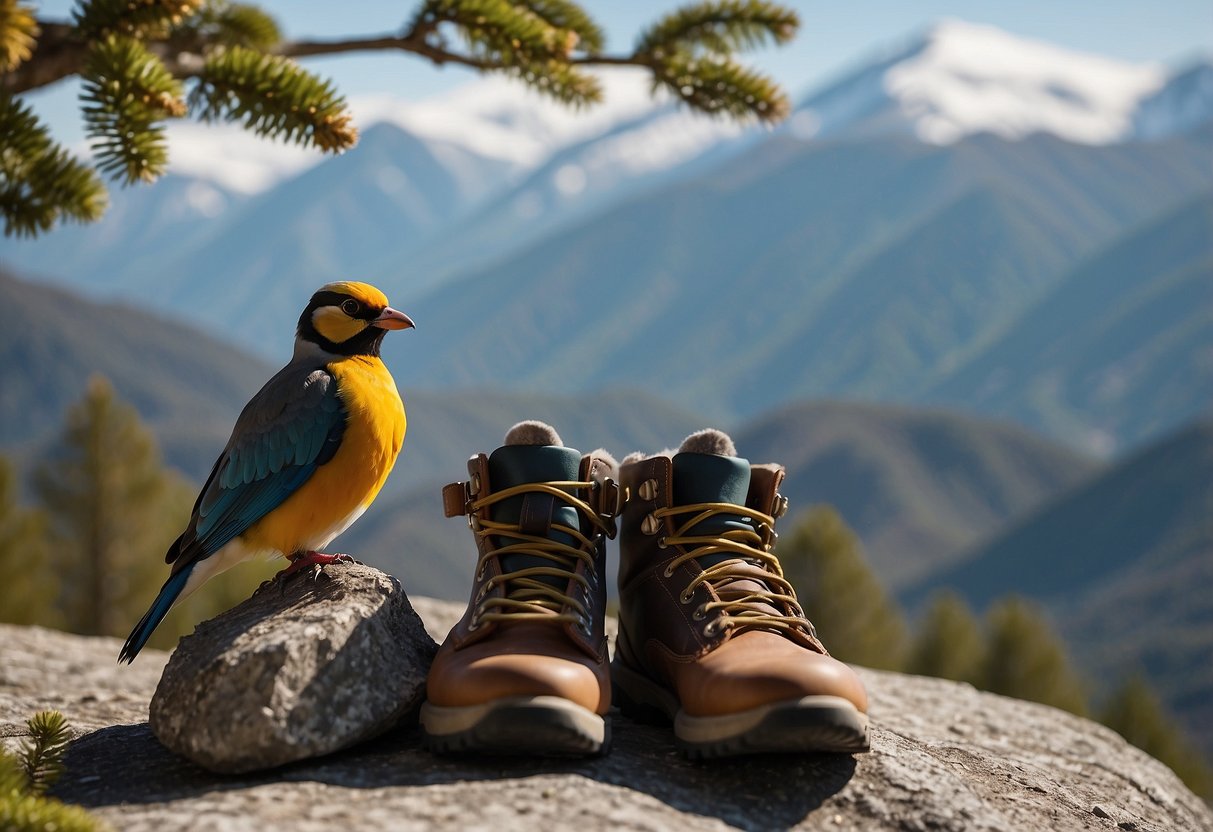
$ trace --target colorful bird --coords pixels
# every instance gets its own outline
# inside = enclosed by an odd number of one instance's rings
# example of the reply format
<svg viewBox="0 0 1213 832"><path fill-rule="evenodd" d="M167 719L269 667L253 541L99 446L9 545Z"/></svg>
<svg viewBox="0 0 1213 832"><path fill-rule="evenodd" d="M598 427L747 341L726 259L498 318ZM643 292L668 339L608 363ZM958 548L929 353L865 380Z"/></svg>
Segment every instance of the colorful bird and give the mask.
<svg viewBox="0 0 1213 832"><path fill-rule="evenodd" d="M280 553L292 562L279 578L310 566L322 566L347 557L318 552L364 513L382 487L401 448L406 428L405 410L394 381L379 356L385 331L412 328L413 320L389 306L386 296L372 285L356 282L333 282L318 289L299 318L293 358L246 405L196 501L188 527L169 548L166 557L173 570L153 604L129 635L118 661L132 661L176 601L189 595L208 579L246 559Z"/></svg>

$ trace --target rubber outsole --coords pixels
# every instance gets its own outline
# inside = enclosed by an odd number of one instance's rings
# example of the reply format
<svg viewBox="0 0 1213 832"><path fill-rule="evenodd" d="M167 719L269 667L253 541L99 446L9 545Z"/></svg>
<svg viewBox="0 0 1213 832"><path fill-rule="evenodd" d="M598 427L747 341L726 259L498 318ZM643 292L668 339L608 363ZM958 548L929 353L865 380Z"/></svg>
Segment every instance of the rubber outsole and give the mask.
<svg viewBox="0 0 1213 832"><path fill-rule="evenodd" d="M551 696L505 698L482 705L460 708L438 707L427 702L421 707L420 720L425 746L435 753L477 753L560 757L601 755L610 747L610 724L606 719L570 701Z"/></svg>
<svg viewBox="0 0 1213 832"><path fill-rule="evenodd" d="M692 717L683 712L672 694L631 669L614 663L612 667L613 697L624 715L641 722L673 724L676 744L691 759L705 759L761 753L862 753L870 750L869 721L849 700L834 696L811 696L773 703L741 713L715 717Z"/></svg>

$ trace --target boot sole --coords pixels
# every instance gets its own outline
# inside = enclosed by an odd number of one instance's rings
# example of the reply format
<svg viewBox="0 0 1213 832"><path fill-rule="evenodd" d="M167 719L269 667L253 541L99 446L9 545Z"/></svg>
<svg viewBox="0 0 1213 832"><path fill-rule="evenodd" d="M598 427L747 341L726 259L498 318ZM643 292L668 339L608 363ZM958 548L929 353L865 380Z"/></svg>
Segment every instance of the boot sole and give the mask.
<svg viewBox="0 0 1213 832"><path fill-rule="evenodd" d="M683 712L676 697L638 673L614 663L612 669L615 698L624 714L642 721L672 722L677 745L689 758L702 759L761 753L862 753L870 750L869 719L849 701L841 697L821 695L781 701L733 714L711 717L694 717Z"/></svg>
<svg viewBox="0 0 1213 832"><path fill-rule="evenodd" d="M506 697L480 705L461 707L439 707L426 702L421 706L420 721L426 747L436 753L479 753L548 756L582 756L603 754L610 745L610 725L603 717L571 701L556 696Z"/></svg>

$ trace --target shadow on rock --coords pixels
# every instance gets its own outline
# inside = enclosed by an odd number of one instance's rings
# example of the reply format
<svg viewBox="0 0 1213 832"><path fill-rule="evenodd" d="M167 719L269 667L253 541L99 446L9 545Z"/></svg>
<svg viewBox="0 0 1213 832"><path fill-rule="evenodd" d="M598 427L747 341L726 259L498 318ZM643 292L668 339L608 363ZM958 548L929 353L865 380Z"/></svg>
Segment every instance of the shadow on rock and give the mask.
<svg viewBox="0 0 1213 832"><path fill-rule="evenodd" d="M605 757L573 760L471 755L438 757L423 750L416 725L399 728L358 748L256 774L231 776L212 774L169 752L155 739L146 723L104 728L74 741L67 759L68 772L54 792L59 798L91 808L125 803L155 803L187 798L215 791L247 789L270 783L287 798L291 783L319 782L346 788L416 788L473 781L520 781L544 775L573 775L649 795L679 811L716 818L732 826L750 830L783 829L797 824L848 784L857 769L854 757L839 755L765 755L706 762L690 762L676 750L669 729L640 724L614 714L614 747Z"/></svg>

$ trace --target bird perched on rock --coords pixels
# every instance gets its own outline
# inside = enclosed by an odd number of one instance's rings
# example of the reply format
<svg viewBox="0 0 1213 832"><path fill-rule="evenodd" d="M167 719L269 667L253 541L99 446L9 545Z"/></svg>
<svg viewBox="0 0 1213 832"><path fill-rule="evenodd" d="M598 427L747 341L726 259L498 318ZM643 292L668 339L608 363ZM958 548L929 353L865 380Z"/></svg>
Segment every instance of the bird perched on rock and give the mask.
<svg viewBox="0 0 1213 832"><path fill-rule="evenodd" d="M130 663L174 604L217 574L252 556L281 554L292 562L278 577L312 566L322 566L348 557L317 552L348 527L367 509L384 483L401 448L406 428L405 410L393 379L379 356L385 331L412 328L413 320L389 306L386 296L372 285L356 282L333 282L318 289L299 318L293 358L246 405L196 501L188 527L169 548L166 558L173 571L150 608L131 632L118 659Z"/></svg>

